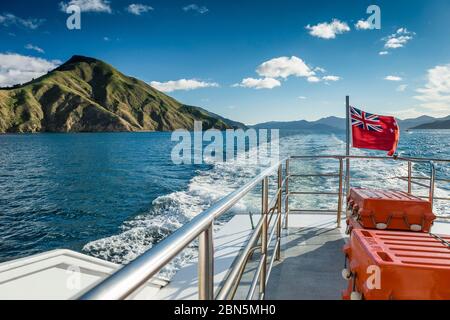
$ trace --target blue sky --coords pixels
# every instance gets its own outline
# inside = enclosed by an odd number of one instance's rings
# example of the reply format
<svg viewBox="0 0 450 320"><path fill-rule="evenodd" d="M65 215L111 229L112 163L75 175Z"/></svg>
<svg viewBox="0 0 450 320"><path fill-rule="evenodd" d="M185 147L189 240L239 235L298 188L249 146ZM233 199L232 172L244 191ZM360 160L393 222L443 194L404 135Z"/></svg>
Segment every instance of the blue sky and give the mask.
<svg viewBox="0 0 450 320"><path fill-rule="evenodd" d="M402 118L413 117L423 114L441 116L450 115L450 0L371 1L357 0L337 1L265 1L221 1L171 0L161 1L139 0L71 0L84 10L81 15L81 30L68 30L65 22L69 15L62 11L61 1L33 1L17 0L0 3L0 86L22 81L77 54L99 58L111 64L127 75L131 75L153 84L184 103L201 106L227 117L250 124L274 120L316 119L329 115L344 116L345 95L350 94L352 104L374 113L392 114ZM369 18L366 9L373 3L381 8L381 30L359 29L354 25Z"/></svg>

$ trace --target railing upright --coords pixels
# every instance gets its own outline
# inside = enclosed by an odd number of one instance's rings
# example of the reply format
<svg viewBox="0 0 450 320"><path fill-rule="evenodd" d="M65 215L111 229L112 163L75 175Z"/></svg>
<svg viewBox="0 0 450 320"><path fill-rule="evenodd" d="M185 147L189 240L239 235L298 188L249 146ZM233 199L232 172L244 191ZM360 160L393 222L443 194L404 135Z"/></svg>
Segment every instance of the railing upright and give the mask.
<svg viewBox="0 0 450 320"><path fill-rule="evenodd" d="M408 194L412 194L412 162L410 161L407 162L408 166Z"/></svg>
<svg viewBox="0 0 450 320"><path fill-rule="evenodd" d="M433 209L434 197L435 179L436 172L436 168L434 162L431 161L430 164L430 179L429 200L431 204L431 208Z"/></svg>
<svg viewBox="0 0 450 320"><path fill-rule="evenodd" d="M281 226L282 198L282 165L280 164L278 168L278 172L277 189L278 194L277 203L277 217L276 221L277 235L277 243L275 255L276 255L276 260L279 261L281 256L281 251L280 253L281 247Z"/></svg>
<svg viewBox="0 0 450 320"><path fill-rule="evenodd" d="M269 188L267 175L262 182L262 216L263 222L261 234L261 261L262 267L260 277L259 292L260 290L260 300L264 299L266 286L267 266L267 260L268 238L268 188Z"/></svg>
<svg viewBox="0 0 450 320"><path fill-rule="evenodd" d="M285 189L285 223L284 228L287 229L288 227L289 206L289 189L290 169L290 162L289 158L287 158L285 164L285 172L286 176Z"/></svg>
<svg viewBox="0 0 450 320"><path fill-rule="evenodd" d="M199 235L198 260L198 286L199 300L214 300L214 257L213 234L213 223L209 227Z"/></svg>
<svg viewBox="0 0 450 320"><path fill-rule="evenodd" d="M342 205L343 185L343 159L341 158L339 158L339 193L338 198L337 217L337 227L340 228L341 224L342 209Z"/></svg>
<svg viewBox="0 0 450 320"><path fill-rule="evenodd" d="M348 198L350 194L350 159L348 156L346 159L346 171L345 182L346 198ZM348 215L347 205L346 208L346 215Z"/></svg>

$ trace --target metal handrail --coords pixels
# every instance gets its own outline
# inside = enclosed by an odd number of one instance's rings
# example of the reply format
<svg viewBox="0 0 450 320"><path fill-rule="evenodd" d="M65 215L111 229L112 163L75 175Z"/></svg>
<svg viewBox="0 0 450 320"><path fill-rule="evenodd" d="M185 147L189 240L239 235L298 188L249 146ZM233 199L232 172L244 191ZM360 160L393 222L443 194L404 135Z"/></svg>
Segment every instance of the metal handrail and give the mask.
<svg viewBox="0 0 450 320"><path fill-rule="evenodd" d="M342 164L345 159L348 164L350 159L365 160L391 160L407 162L408 168L408 177L393 177L407 182L407 193L412 194L412 185L418 185L427 188L429 191L429 195L425 197L423 196L417 196L421 198L427 198L433 207L434 200L450 200L450 198L441 197L437 197L434 195L436 182L448 182L450 179L444 179L436 178L436 163L450 163L450 159L428 158L406 157L371 156L346 155L320 155L316 156L291 156L290 160L307 160L330 159L338 159L340 162L340 172L342 172ZM289 202L286 203L286 209L287 215L291 212L301 213L302 212L318 213L323 212L337 212L338 218L338 227L340 224L340 215L342 203L342 177L339 177L339 192L305 191L301 192L297 191L293 192L288 192L287 196L296 195L315 195L319 194L324 195L338 195L338 208L334 210L300 209L289 209ZM425 163L430 165L430 177L414 177L412 173L412 163ZM322 174L292 174L291 172L287 172L287 176L296 178L313 177L332 177L339 176L329 172ZM350 188L350 176L349 167L346 168L346 190L347 196ZM425 184L413 180L417 178L419 180L425 180L429 181L429 184ZM438 218L449 218L444 216L438 216Z"/></svg>
<svg viewBox="0 0 450 320"><path fill-rule="evenodd" d="M429 158L407 157L403 157L399 156L395 157L385 156L379 156L357 155L317 155L313 156L308 155L304 156L290 156L289 159L321 159L325 158L348 159L363 159L386 160L397 160L417 162L441 162L450 163L450 159L434 158Z"/></svg>
<svg viewBox="0 0 450 320"><path fill-rule="evenodd" d="M436 178L435 162L450 163L450 160L397 157L326 155L319 156L292 156L277 163L264 171L240 188L221 199L215 204L195 217L188 223L180 228L149 250L98 284L83 293L79 299L125 299L141 288L152 277L184 249L198 237L199 241L199 254L198 258L199 270L199 299L233 299L245 268L251 256L256 250L260 250L260 259L246 299L252 299L258 286L259 288L259 298L264 300L265 290L274 261L280 259L281 241L281 226L288 227L289 212L333 212L337 214L337 226L340 227L344 189L344 161L346 159L345 180L347 194L350 184L349 159L394 160L406 161L408 165L408 193L411 194L413 181L412 168L413 162L430 164L429 191L428 199L432 203L434 199L443 199L434 196L435 182L444 180ZM241 252L230 269L227 276L219 288L216 296L214 292L214 261L213 226L214 220L218 218L261 183L261 194L262 206L261 217ZM290 179L307 176L339 178L339 190L335 192L321 192L319 194L338 195L338 206L336 210L301 210L289 208L289 196L300 194L316 194L320 192L308 192L290 191ZM327 173L323 174L305 175L292 174L290 170L290 162L294 160L321 159L325 158L339 160L339 170L338 174ZM269 202L269 187L268 178L277 171L278 175L277 189L274 198ZM268 257L269 247L275 238L275 242L272 257ZM273 227L271 224L275 215ZM283 177L283 163L285 168ZM281 208L284 202L284 211Z"/></svg>
<svg viewBox="0 0 450 320"><path fill-rule="evenodd" d="M332 156L292 156L289 158L293 160L306 159L314 159L318 158L322 159L326 158L331 159L337 159L339 162L339 169L337 174L333 173L313 174L292 174L291 172L287 172L287 177L296 178L315 177L319 177L338 178L338 190L334 192L332 191L293 191L287 192L287 197L291 196L302 195L313 195L334 196L338 196L337 203L337 208L334 210L312 209L308 209L304 210L295 208L296 209L289 209L289 200L286 201L286 216L290 212L299 213L303 212L324 213L331 213L336 212L337 214L336 221L338 229L341 226L342 208L343 186L344 168L343 162L345 158L349 158L351 156L342 156L334 155ZM288 227L286 223L285 228ZM285 166L288 168L288 165Z"/></svg>
<svg viewBox="0 0 450 320"><path fill-rule="evenodd" d="M411 176L411 179L418 180L430 180L430 177L423 177L415 176ZM435 181L437 181L450 182L450 179L448 179L436 178ZM409 177L407 176L396 176L392 178L404 179Z"/></svg>
<svg viewBox="0 0 450 320"><path fill-rule="evenodd" d="M279 172L284 159L264 171L240 188L226 196L210 207L195 217L188 223L181 227L162 241L132 261L98 284L82 293L78 298L82 300L108 300L125 299L143 286L152 277L156 274L168 263L199 236L199 299L214 299L213 287L213 247L212 230L213 222L232 207L259 184L263 181L263 211L263 215L267 220L267 209L268 201L267 197L268 193L268 177L277 171ZM263 229L267 227L267 223L263 224ZM264 276L264 284L266 280Z"/></svg>

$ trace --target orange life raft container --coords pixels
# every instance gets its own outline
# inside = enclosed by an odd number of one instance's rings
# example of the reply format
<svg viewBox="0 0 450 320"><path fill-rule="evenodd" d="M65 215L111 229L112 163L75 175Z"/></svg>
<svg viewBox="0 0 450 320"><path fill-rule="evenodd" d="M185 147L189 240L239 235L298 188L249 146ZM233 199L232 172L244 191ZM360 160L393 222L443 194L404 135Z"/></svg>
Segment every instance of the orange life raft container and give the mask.
<svg viewBox="0 0 450 320"><path fill-rule="evenodd" d="M344 246L344 251L346 255L346 268L342 273L348 277L348 288L341 294L344 299L361 299L373 300L396 299L402 300L419 299L433 300L438 299L450 299L450 236L440 236L431 234L393 231L385 231L362 229L354 229L349 243Z"/></svg>
<svg viewBox="0 0 450 320"><path fill-rule="evenodd" d="M429 232L435 217L432 211L431 203L427 201L404 192L391 190L378 190L363 188L352 188L347 200L348 206L352 214L350 219L354 219L358 224L347 221L351 228L359 225L363 228L376 229L383 230L387 229L392 230L401 230Z"/></svg>

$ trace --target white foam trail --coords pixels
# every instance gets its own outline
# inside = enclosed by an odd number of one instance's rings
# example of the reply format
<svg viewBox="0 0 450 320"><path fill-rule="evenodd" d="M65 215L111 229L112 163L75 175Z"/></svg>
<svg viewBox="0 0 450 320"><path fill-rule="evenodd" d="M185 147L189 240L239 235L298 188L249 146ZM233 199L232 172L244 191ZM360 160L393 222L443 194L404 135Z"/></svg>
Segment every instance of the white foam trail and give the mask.
<svg viewBox="0 0 450 320"><path fill-rule="evenodd" d="M90 242L84 246L83 251L91 255L117 263L126 264L147 250L220 199L241 186L259 173L262 169L260 165L248 163L242 156L234 160L225 162L214 162L210 159L206 159L212 165L212 169L205 171L199 171L197 176L192 178L186 190L173 193L159 197L153 201L153 205L149 212L140 215L125 222L121 227L122 233ZM380 161L352 160L352 186L363 186L379 188L406 189L406 183L394 178L396 176L405 176L407 172L406 163ZM280 138L281 159L289 154L296 155L345 154L345 142L334 135L327 134L319 135L315 134L307 135L302 134ZM327 159L318 161L291 161L291 171L299 173L337 173L339 161ZM334 209L338 206L335 197L323 196L291 197L290 207L297 209ZM309 190L318 191L337 191L337 179L333 180L324 178L309 178L305 179L291 180L290 185L290 190L305 191ZM163 277L170 279L177 270L196 255L196 243L194 243L159 274ZM260 200L257 191L246 197L235 206L232 212L259 212ZM436 196L448 197L450 192L437 187ZM437 213L445 213L445 203L436 202ZM367 151L352 149L352 154L359 155L370 154ZM250 156L256 156L257 150L250 150ZM216 228L221 224L220 220ZM271 185L276 183L272 180Z"/></svg>
<svg viewBox="0 0 450 320"><path fill-rule="evenodd" d="M204 159L214 167L206 171L198 171L198 175L192 178L188 185L187 190L176 192L159 197L153 201L151 210L125 222L121 227L123 231L119 234L90 242L83 247L83 251L93 256L121 264L125 264L131 261L193 218L198 214L208 208L220 199L241 186L259 173L262 168L259 164L251 164L243 155L235 159L225 162L212 162L212 159ZM197 244L193 243L167 267L158 276L170 279L177 270L188 261L195 257ZM237 212L259 211L259 201L255 195L249 195L233 207L230 213ZM258 150L254 149L249 152L250 157L256 157ZM223 221L219 220L216 226L217 229ZM261 159L266 163L271 159ZM270 155L277 158L279 155Z"/></svg>

